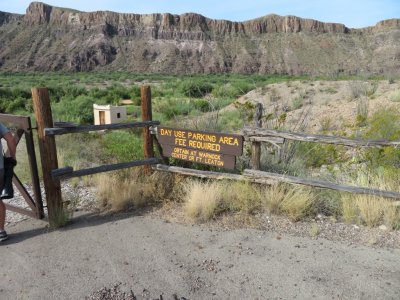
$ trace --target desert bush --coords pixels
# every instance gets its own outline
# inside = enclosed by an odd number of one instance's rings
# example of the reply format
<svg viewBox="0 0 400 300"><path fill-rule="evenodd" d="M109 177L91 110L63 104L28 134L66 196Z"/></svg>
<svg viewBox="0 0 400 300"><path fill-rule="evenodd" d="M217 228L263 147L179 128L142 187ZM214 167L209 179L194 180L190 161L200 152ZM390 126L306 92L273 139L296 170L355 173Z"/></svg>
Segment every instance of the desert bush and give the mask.
<svg viewBox="0 0 400 300"><path fill-rule="evenodd" d="M98 165L105 161L106 156L105 156L103 147L101 147L101 143L102 135L96 132L97 133L77 133L70 135L62 135L56 137L57 149L59 156L59 166L71 166L75 165L83 168L86 167L91 167L94 165Z"/></svg>
<svg viewBox="0 0 400 300"><path fill-rule="evenodd" d="M334 145L328 144L306 143L297 143L295 150L295 155L302 157L303 160L306 167L318 168L323 165L327 165L337 163L343 161L343 156L345 151L343 146Z"/></svg>
<svg viewBox="0 0 400 300"><path fill-rule="evenodd" d="M298 221L302 219L302 218L311 214L313 210L313 205L315 198L311 190L303 188L297 187L291 187L287 192L281 204L281 210L293 221Z"/></svg>
<svg viewBox="0 0 400 300"><path fill-rule="evenodd" d="M398 208L393 205L393 201L373 195L363 194L354 194L342 193L342 216L345 221L351 223L358 223L360 222L370 227L374 227L384 223L390 228L394 229L398 228L400 221L400 213ZM398 191L399 170L390 170L381 167L380 169L360 171L354 176L348 174L348 181L355 185L382 190L387 190Z"/></svg>
<svg viewBox="0 0 400 300"><path fill-rule="evenodd" d="M370 82L356 81L349 81L348 84L350 90L351 98L352 99L356 99L362 96L365 96L370 97L374 95L378 87L378 82L374 80L374 81Z"/></svg>
<svg viewBox="0 0 400 300"><path fill-rule="evenodd" d="M53 219L50 220L50 226L53 228L59 228L63 227L68 224L68 223L72 216L73 212L73 211L63 207L60 208L55 211L55 213Z"/></svg>
<svg viewBox="0 0 400 300"><path fill-rule="evenodd" d="M115 172L113 173L104 173L98 174L95 178L95 184L100 208L114 211L118 211L126 209L130 207L142 207L151 199L146 191L147 185L137 181L137 178L125 178L125 176L120 176Z"/></svg>
<svg viewBox="0 0 400 300"><path fill-rule="evenodd" d="M194 100L194 105L195 109L196 109L202 112L206 112L210 111L212 106L211 106L210 102L204 99L199 99L195 101Z"/></svg>
<svg viewBox="0 0 400 300"><path fill-rule="evenodd" d="M400 137L400 113L395 109L389 108L377 111L371 118L365 131L364 138L378 140L382 139L387 140L398 140ZM381 165L386 166L400 166L400 151L393 147L385 147L383 148L373 148L366 150L364 155L366 160L372 165L377 166Z"/></svg>
<svg viewBox="0 0 400 300"><path fill-rule="evenodd" d="M369 101L368 97L359 97L357 101L357 109L356 122L358 126L366 126L367 124L368 115L369 109Z"/></svg>
<svg viewBox="0 0 400 300"><path fill-rule="evenodd" d="M384 223L389 229L400 230L400 208L397 206L391 201L386 201L386 202L383 207Z"/></svg>
<svg viewBox="0 0 400 300"><path fill-rule="evenodd" d="M366 195L355 195L354 200L358 208L361 219L364 223L370 227L378 226L381 222L383 217L383 210L382 199L374 196Z"/></svg>
<svg viewBox="0 0 400 300"><path fill-rule="evenodd" d="M238 98L240 96L245 94L255 87L246 82L242 81L233 81L231 82L217 85L213 88L212 93L214 97L224 97L234 99Z"/></svg>
<svg viewBox="0 0 400 300"><path fill-rule="evenodd" d="M242 182L229 182L225 184L225 192L222 199L223 204L222 204L225 209L229 211L249 213L252 213L260 209L260 193L256 191L258 190L257 187L247 182Z"/></svg>
<svg viewBox="0 0 400 300"><path fill-rule="evenodd" d="M75 122L81 124L93 124L94 119L93 108L93 103L101 104L105 104L104 102L102 103L97 99L85 95L81 95L75 98L71 97L64 97L58 102L53 104L52 108L54 121L70 121Z"/></svg>
<svg viewBox="0 0 400 300"><path fill-rule="evenodd" d="M128 161L135 160L143 158L143 151L142 146L143 142L141 136L140 136L133 132L125 130L124 131L120 130L121 131L112 131L108 132L104 135L102 140L102 144L104 148L104 152L107 157L111 158L117 161Z"/></svg>
<svg viewBox="0 0 400 300"><path fill-rule="evenodd" d="M397 91L392 92L390 96L390 100L393 102L400 102L400 90L395 90Z"/></svg>
<svg viewBox="0 0 400 300"><path fill-rule="evenodd" d="M339 192L331 190L323 189L318 190L314 189L315 196L315 200L313 204L314 213L316 214L320 213L326 216L332 216L336 218L340 216L343 210L342 207L342 200L341 195Z"/></svg>
<svg viewBox="0 0 400 300"><path fill-rule="evenodd" d="M187 97L200 98L211 92L213 88L212 85L206 82L196 81L191 81L183 81L180 86L180 90L184 96L185 95Z"/></svg>
<svg viewBox="0 0 400 300"><path fill-rule="evenodd" d="M162 100L161 100L156 103L154 103L154 112L158 112L163 114L167 120L184 115L188 115L191 110L192 110L194 106L189 100L180 98L166 98Z"/></svg>
<svg viewBox="0 0 400 300"><path fill-rule="evenodd" d="M306 92L305 91L301 91L292 101L292 109L296 110L301 108L304 105L306 96Z"/></svg>
<svg viewBox="0 0 400 300"><path fill-rule="evenodd" d="M235 131L240 129L243 128L243 120L241 119L241 115L240 111L236 110L232 110L230 111L226 111L222 113L219 114L219 130L225 128L223 129L229 128Z"/></svg>
<svg viewBox="0 0 400 300"><path fill-rule="evenodd" d="M241 118L245 124L253 121L254 112L255 108L255 105L249 101L241 102L237 101L233 103L235 107L239 112L241 116Z"/></svg>
<svg viewBox="0 0 400 300"><path fill-rule="evenodd" d="M184 211L187 217L193 220L201 222L208 221L219 213L222 199L222 195L224 194L224 186L217 182L208 182L204 183L197 181L188 181L184 186L183 194L182 196L185 203L184 206Z"/></svg>
<svg viewBox="0 0 400 300"><path fill-rule="evenodd" d="M331 117L327 116L323 118L322 118L320 122L320 129L322 133L326 133L330 131L332 126L332 121Z"/></svg>
<svg viewBox="0 0 400 300"><path fill-rule="evenodd" d="M284 214L288 216L292 221L298 221L308 215L312 214L315 197L311 190L305 188L294 186L288 186L279 184L277 185L273 185L265 189L261 202L266 209L271 213Z"/></svg>
<svg viewBox="0 0 400 300"><path fill-rule="evenodd" d="M367 87L365 82L359 81L350 81L349 80L348 85L350 91L351 99L356 99L361 96L365 96Z"/></svg>
<svg viewBox="0 0 400 300"><path fill-rule="evenodd" d="M359 217L359 211L353 196L354 195L350 194L345 193L347 194L342 194L342 214L343 220L347 223L358 223Z"/></svg>
<svg viewBox="0 0 400 300"><path fill-rule="evenodd" d="M286 190L284 186L280 184L273 184L273 185L265 187L262 195L261 196L261 203L264 209L271 214L280 214L281 212L281 204L285 196L285 194Z"/></svg>

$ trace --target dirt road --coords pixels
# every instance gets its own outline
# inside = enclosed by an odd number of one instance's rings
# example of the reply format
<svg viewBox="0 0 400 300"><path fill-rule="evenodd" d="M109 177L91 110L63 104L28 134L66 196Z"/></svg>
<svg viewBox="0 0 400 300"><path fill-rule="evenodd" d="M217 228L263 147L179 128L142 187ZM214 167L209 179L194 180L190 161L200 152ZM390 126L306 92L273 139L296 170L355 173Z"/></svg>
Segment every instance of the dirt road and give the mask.
<svg viewBox="0 0 400 300"><path fill-rule="evenodd" d="M95 291L121 282L120 289L124 291L132 290L139 299L155 299L162 295L163 299L360 299L400 299L400 249L377 249L359 246L350 246L325 240L295 237L248 229L228 230L216 229L204 226L195 226L170 223L153 217L125 215L100 217L82 214L74 219L73 224L62 230L48 231L43 221L27 220L9 228L12 237L9 241L0 244L0 299L83 299Z"/></svg>

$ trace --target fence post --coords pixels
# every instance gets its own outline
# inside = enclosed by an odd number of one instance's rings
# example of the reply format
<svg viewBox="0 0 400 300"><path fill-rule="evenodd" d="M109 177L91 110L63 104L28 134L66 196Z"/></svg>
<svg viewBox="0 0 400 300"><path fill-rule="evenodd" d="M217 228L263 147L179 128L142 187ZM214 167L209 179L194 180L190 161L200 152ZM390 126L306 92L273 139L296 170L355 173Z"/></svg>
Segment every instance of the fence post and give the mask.
<svg viewBox="0 0 400 300"><path fill-rule="evenodd" d="M251 161L252 169L256 170L260 170L261 147L261 142L254 142L253 140L252 145L252 152L251 150L252 156ZM255 127L260 128L262 127L262 113L263 107L261 103L257 103L255 108L254 125Z"/></svg>
<svg viewBox="0 0 400 300"><path fill-rule="evenodd" d="M151 95L151 90L150 86L141 86L141 107L142 121L152 121L152 116ZM153 142L152 137L150 133L150 129L148 127L144 127L143 135L144 141L144 158L146 159L153 158L154 156ZM144 169L145 174L151 174L151 167L145 164Z"/></svg>
<svg viewBox="0 0 400 300"><path fill-rule="evenodd" d="M47 127L53 127L53 122L48 89L46 88L32 88L32 93L33 105L37 124L39 145L40 154L43 174L43 178L48 212L50 226L57 226L57 219L62 209L62 200L60 182L59 180L53 180L51 176L51 169L58 169L57 153L56 149L55 136L44 136L44 129Z"/></svg>

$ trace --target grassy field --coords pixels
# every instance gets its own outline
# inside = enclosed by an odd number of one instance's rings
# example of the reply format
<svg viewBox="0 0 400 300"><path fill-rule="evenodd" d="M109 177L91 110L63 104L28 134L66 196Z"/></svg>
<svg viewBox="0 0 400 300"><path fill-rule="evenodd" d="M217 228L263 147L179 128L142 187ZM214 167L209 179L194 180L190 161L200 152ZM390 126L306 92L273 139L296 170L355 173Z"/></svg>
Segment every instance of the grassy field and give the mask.
<svg viewBox="0 0 400 300"><path fill-rule="evenodd" d="M30 88L36 86L45 86L49 88L54 120L93 124L93 103L118 105L122 99L132 99L134 104L127 107L129 121L140 119L140 86L146 84L152 87L153 118L166 126L228 132L236 132L252 120L255 101L264 102L264 127L297 131L318 129L317 133L372 139L400 140L400 114L397 106L382 106L383 101L397 105L399 91L397 79L373 78L334 78L326 79L305 77L242 75L210 75L184 76L119 73L30 74L0 73L0 112L33 116ZM252 214L260 212L271 214L283 214L295 221L321 214L343 221L374 226L384 224L389 228L400 229L400 210L386 200L377 197L357 196L320 190L299 189L284 185L264 187L242 183L218 183L193 180L187 181L177 177L157 174L149 178L143 176L136 170L119 172L90 177L84 183L98 186L100 206L115 210L170 200L184 202L183 209L187 217L195 221L203 222L227 212ZM312 177L342 183L399 191L400 167L400 150L393 148L371 149L348 149L342 146L322 145L308 143L286 142L278 154L275 147L264 146L261 166L265 170L305 177ZM60 167L70 165L77 169L110 163L139 159L143 157L140 130L116 130L103 133L89 133L60 136L56 138ZM30 181L22 144L19 146L17 171L24 183ZM249 166L250 146L245 144L244 155L237 160L237 173ZM304 124L310 116L307 112L317 107L318 118L311 119L308 127ZM349 117L339 120L337 113L344 113L350 110ZM186 166L184 162L173 160L172 164ZM160 179L168 183L168 188L159 184ZM211 169L209 167L196 165L191 168ZM78 183L80 179L74 179L72 183ZM113 189L103 189L108 185Z"/></svg>

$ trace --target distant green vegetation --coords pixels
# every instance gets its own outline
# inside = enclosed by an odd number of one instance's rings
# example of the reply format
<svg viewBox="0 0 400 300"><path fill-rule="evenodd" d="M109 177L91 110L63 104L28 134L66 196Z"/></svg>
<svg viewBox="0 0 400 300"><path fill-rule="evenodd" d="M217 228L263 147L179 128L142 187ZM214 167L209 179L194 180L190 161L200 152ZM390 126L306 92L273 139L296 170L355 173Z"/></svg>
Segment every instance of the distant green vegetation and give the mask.
<svg viewBox="0 0 400 300"><path fill-rule="evenodd" d="M100 104L116 104L123 99L132 99L135 105L140 105L140 85L147 84L152 87L154 113L162 120L169 120L183 116L219 109L235 101L240 96L255 88L272 83L298 79L300 77L252 75L236 75L232 74L220 75L192 75L188 76L149 74L133 74L124 72L112 73L16 73L2 72L0 76L0 112L27 115L32 114L31 87L48 87L52 104L53 115L56 121L72 121L83 124L92 123L93 119L92 107L93 103Z"/></svg>

